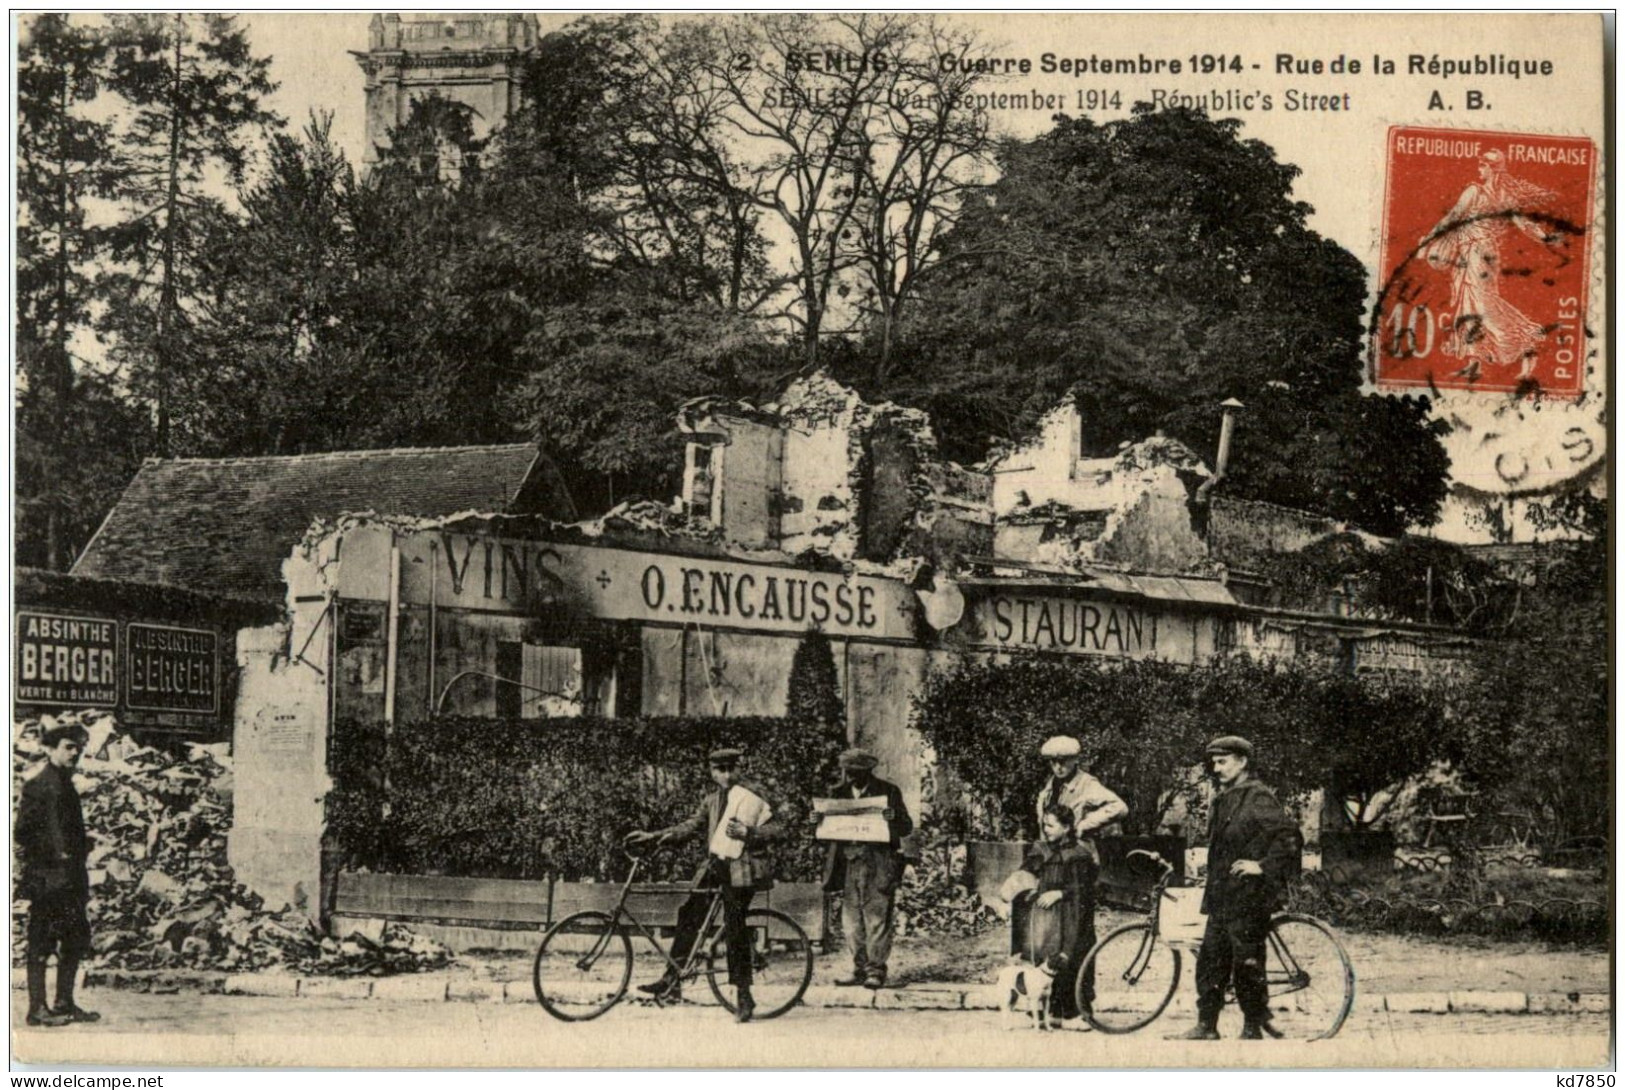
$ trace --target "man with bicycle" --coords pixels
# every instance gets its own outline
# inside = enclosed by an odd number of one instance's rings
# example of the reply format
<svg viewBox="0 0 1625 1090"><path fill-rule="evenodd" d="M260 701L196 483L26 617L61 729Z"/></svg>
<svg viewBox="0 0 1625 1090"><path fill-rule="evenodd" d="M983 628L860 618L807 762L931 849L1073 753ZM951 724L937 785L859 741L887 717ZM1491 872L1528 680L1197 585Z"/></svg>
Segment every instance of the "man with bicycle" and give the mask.
<svg viewBox="0 0 1625 1090"><path fill-rule="evenodd" d="M729 860L708 854L695 876L695 889L679 910L671 953L672 963L684 965L697 940L710 909L709 891L720 888L729 975L737 990L737 1022L750 1022L756 1005L751 994L752 952L744 919L756 889L771 886L771 860L762 848L781 836L781 827L772 819L753 827L736 818L729 818L724 836L744 843L740 858ZM687 841L702 833L710 844L728 808L730 790L741 783L738 773L742 750L721 747L708 754L708 769L715 788L705 794L691 818L663 829L629 833L624 841L631 847L653 842L658 845ZM681 981L670 965L659 980L638 989L664 1001L681 998ZM742 785L760 797L760 789Z"/></svg>
<svg viewBox="0 0 1625 1090"><path fill-rule="evenodd" d="M1232 983L1244 1019L1243 1039L1283 1036L1271 1023L1265 969L1265 943L1272 915L1282 900L1286 884L1301 866L1301 836L1297 825L1271 791L1252 777L1253 745L1242 737L1226 736L1213 739L1206 748L1206 757L1219 788L1210 814L1207 877L1201 909L1208 916L1197 964L1197 1026L1173 1039L1218 1040L1217 1022L1224 1003L1226 985Z"/></svg>

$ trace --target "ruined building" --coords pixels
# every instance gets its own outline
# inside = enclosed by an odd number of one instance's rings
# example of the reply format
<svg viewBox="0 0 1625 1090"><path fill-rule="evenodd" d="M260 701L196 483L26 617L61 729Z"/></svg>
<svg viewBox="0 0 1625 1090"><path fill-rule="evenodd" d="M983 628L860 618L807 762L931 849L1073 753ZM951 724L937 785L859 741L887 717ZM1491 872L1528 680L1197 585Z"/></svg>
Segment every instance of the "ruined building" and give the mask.
<svg viewBox="0 0 1625 1090"><path fill-rule="evenodd" d="M677 423L688 441L680 496L625 505L594 519L575 519L564 483L537 451L522 446L149 464L99 532L76 574L280 600L279 617L249 622L220 643L232 658L218 712L230 727L238 782L230 854L240 879L269 898L313 907L327 879L321 850L328 741L343 722L407 723L438 714L504 717L784 715L792 656L806 631L817 628L830 639L851 740L873 750L916 805L929 754L910 726L911 701L932 675L965 660L1039 654L1203 664L1226 654L1318 658L1351 670L1429 671L1460 652L1461 633L1435 626L1268 607L1249 563L1272 548L1295 547L1342 529L1316 516L1225 496L1222 455L1212 468L1178 440L1153 436L1105 458L1081 457L1083 420L1069 401L1055 407L1033 440L970 468L941 459L926 415L894 404L866 404L855 392L821 375L796 380L771 405L703 398L683 406Z"/></svg>

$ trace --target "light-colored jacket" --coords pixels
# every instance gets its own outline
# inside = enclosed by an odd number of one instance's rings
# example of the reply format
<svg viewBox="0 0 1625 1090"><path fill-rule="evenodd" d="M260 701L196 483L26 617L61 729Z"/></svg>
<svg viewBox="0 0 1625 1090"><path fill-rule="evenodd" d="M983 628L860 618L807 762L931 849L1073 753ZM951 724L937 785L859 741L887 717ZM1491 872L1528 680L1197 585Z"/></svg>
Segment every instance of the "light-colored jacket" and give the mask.
<svg viewBox="0 0 1625 1090"><path fill-rule="evenodd" d="M1047 781L1037 797L1036 813L1041 830L1044 810L1054 801L1069 807L1074 817L1075 830L1080 842L1093 856L1098 866L1100 853L1092 842L1097 837L1121 835L1119 821L1129 810L1123 800L1092 775L1079 768L1063 787L1059 799L1053 797L1053 779Z"/></svg>

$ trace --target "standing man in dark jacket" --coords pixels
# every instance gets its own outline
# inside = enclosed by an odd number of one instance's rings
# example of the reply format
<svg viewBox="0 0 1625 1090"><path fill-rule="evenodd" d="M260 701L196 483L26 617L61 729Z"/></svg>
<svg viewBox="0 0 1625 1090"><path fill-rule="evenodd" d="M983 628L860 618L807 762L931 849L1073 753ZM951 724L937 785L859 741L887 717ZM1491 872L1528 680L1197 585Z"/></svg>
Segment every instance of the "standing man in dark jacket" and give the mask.
<svg viewBox="0 0 1625 1090"><path fill-rule="evenodd" d="M842 924L853 967L850 974L836 981L837 986L862 985L872 990L885 987L889 953L892 941L894 900L905 866L900 843L914 828L899 787L872 774L878 759L863 749L851 748L838 757L844 780L833 791L834 798L886 798L884 815L890 836L887 842L834 841L829 845L823 887L826 892L843 892Z"/></svg>
<svg viewBox="0 0 1625 1090"><path fill-rule="evenodd" d="M88 843L80 800L72 778L88 736L77 724L46 729L42 738L47 760L21 787L15 834L22 858L20 896L30 901L26 938L26 963L28 998L27 1025L49 1027L99 1020L99 1015L81 1008L74 1001L75 978L80 961L90 948L90 933L86 913L89 891L87 869ZM57 957L56 1008L46 1006L47 961L54 952Z"/></svg>
<svg viewBox="0 0 1625 1090"><path fill-rule="evenodd" d="M744 845L737 859L725 859L709 853L696 874L694 891L679 909L670 957L679 965L685 962L698 939L710 906L710 890L720 887L729 976L736 989L736 1020L742 1023L752 1021L755 1005L751 990L753 973L752 954L745 918L756 889L771 886L771 863L764 846L782 836L782 826L772 818L754 827L729 817L723 835ZM708 754L708 768L715 789L706 793L692 817L661 830L632 832L624 839L628 845L677 843L702 835L712 844L727 811L730 792L738 785L765 799L760 789L741 781L737 772L744 753L737 748L720 748ZM638 988L662 1001L681 998L681 981L669 966L660 979Z"/></svg>
<svg viewBox="0 0 1625 1090"><path fill-rule="evenodd" d="M1207 922L1197 963L1198 1024L1179 1038L1194 1040L1218 1039L1217 1021L1224 1002L1225 986L1233 980L1236 997L1244 1017L1243 1039L1282 1036L1271 1024L1264 961L1269 920L1283 899L1286 884L1301 865L1301 838L1298 826L1269 789L1251 777L1253 746L1243 738L1228 735L1210 741L1205 753L1220 789L1210 815L1207 877L1202 906Z"/></svg>

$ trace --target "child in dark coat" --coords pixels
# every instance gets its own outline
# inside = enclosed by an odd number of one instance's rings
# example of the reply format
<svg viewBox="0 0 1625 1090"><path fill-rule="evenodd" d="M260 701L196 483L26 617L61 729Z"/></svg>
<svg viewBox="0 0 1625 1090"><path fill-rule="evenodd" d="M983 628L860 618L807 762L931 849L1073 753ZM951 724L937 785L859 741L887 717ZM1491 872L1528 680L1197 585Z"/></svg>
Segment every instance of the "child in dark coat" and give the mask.
<svg viewBox="0 0 1625 1090"><path fill-rule="evenodd" d="M1027 958L1035 964L1047 964L1053 972L1052 1015L1075 1028L1086 1028L1088 1023L1081 1023L1076 993L1077 973L1082 960L1095 943L1095 913L1094 892L1098 866L1089 850L1080 844L1074 832L1074 815L1066 805L1052 804L1044 810L1042 822L1043 840L1031 848L1021 867L1036 879L1028 925ZM1086 1003L1094 998L1091 980L1084 993Z"/></svg>

